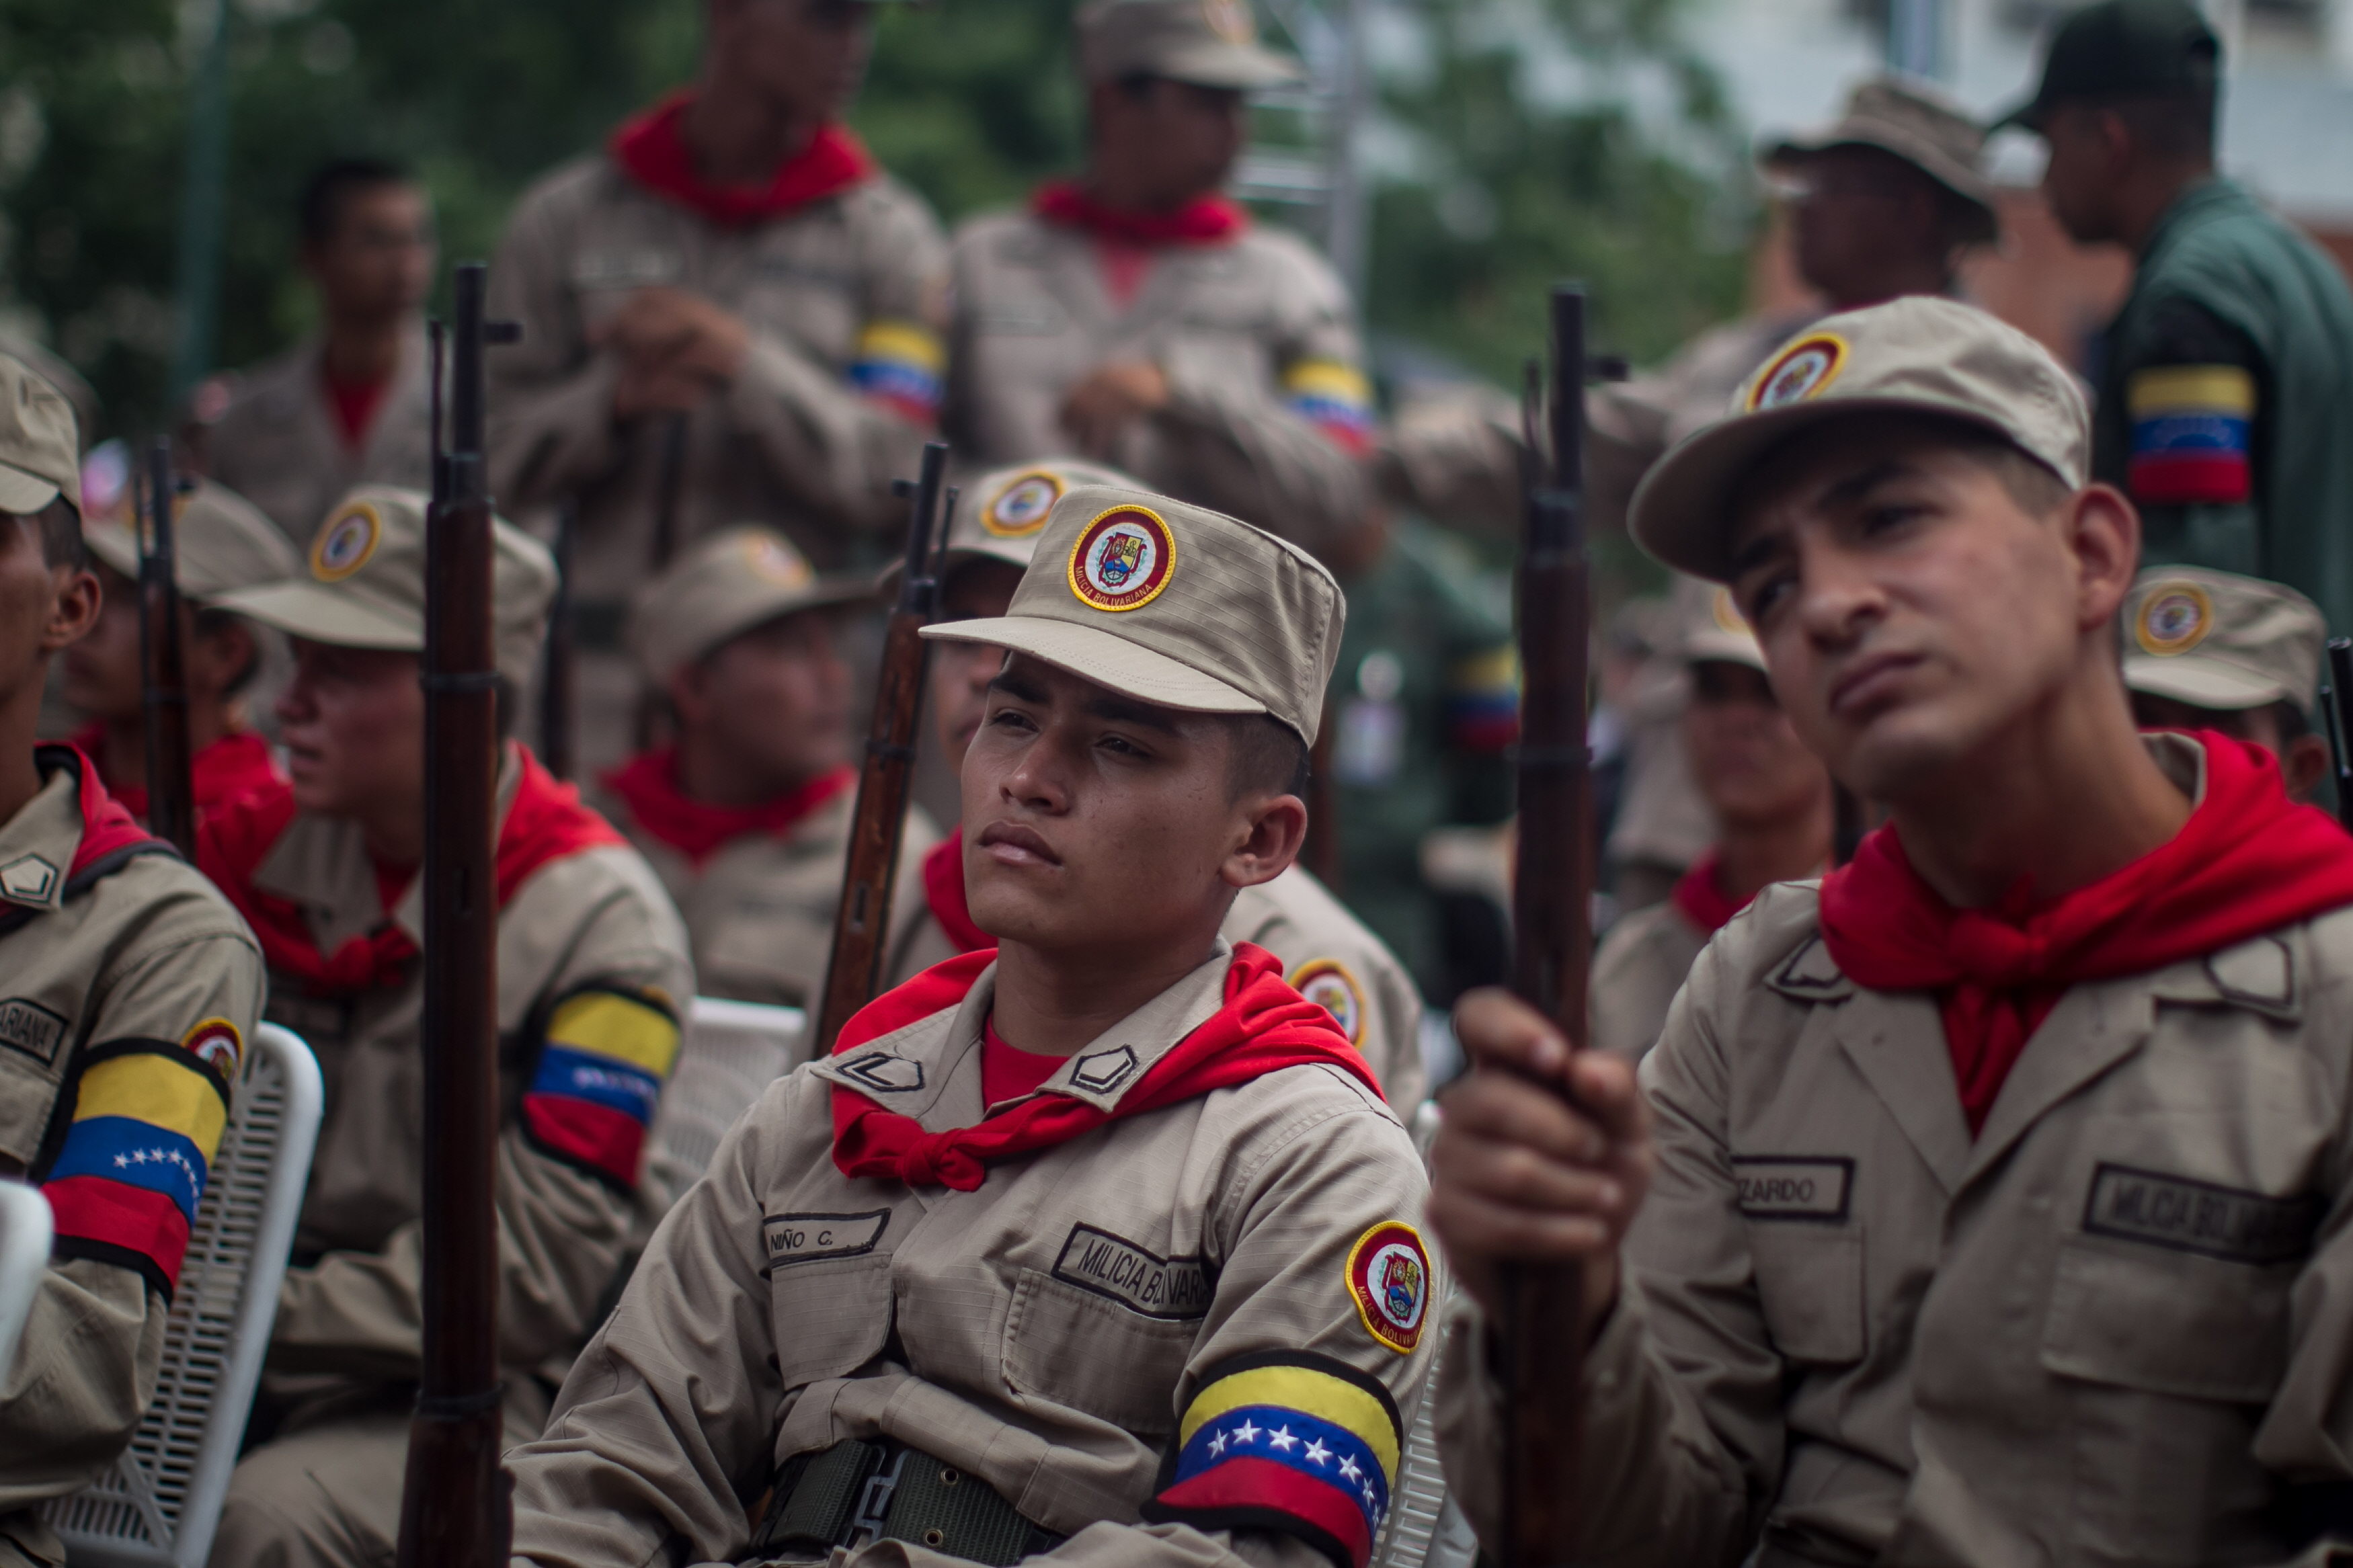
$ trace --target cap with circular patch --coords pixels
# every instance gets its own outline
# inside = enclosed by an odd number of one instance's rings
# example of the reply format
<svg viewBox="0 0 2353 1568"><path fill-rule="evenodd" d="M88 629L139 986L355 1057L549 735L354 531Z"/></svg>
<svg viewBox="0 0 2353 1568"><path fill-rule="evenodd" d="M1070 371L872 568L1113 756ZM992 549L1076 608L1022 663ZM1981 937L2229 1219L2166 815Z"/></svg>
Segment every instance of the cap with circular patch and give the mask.
<svg viewBox="0 0 2353 1568"><path fill-rule="evenodd" d="M1729 662L1762 670L1766 668L1760 646L1725 586L1692 578L1679 576L1674 584L1673 599L1680 626L1679 655L1684 663Z"/></svg>
<svg viewBox="0 0 2353 1568"><path fill-rule="evenodd" d="M313 537L305 569L283 582L222 594L214 603L304 639L337 646L421 652L425 645L426 493L373 485L351 491L330 512ZM502 519L493 521L493 611L498 672L520 688L533 677L557 575L553 559L541 542Z"/></svg>
<svg viewBox="0 0 2353 1568"><path fill-rule="evenodd" d="M1295 545L1223 514L1129 487L1074 487L1055 502L1006 616L928 626L925 637L987 644L1026 654L1151 704L1195 711L1269 713L1313 744L1345 614L1345 599L1328 571Z"/></svg>
<svg viewBox="0 0 2353 1568"><path fill-rule="evenodd" d="M720 531L703 538L638 593L629 616L627 641L652 679L666 682L676 670L767 622L805 610L867 600L875 593L870 579L820 578L797 549L772 530L748 525Z"/></svg>
<svg viewBox="0 0 2353 1568"><path fill-rule="evenodd" d="M200 606L208 606L224 594L288 580L302 569L301 558L277 526L242 496L207 479L177 499L174 531L174 579L182 594ZM132 522L112 517L84 521L84 539L91 553L122 576L136 579L141 570L141 532Z"/></svg>
<svg viewBox="0 0 2353 1568"><path fill-rule="evenodd" d="M1905 160L1967 204L1972 216L1960 238L1965 243L1991 242L2000 233L1995 188L1981 168L1985 132L1957 103L1913 81L1886 75L1867 80L1854 88L1840 121L1819 131L1782 137L1763 151L1760 160L1768 167L1801 167L1808 160L1837 147L1872 146Z"/></svg>
<svg viewBox="0 0 2353 1568"><path fill-rule="evenodd" d="M2320 665L2327 632L2325 618L2313 602L2284 584L2204 568L2158 565L2141 572L2120 616L2124 639L2124 675L2129 689L2213 710L2241 710L2292 701L2311 720L2316 713Z"/></svg>
<svg viewBox="0 0 2353 1568"><path fill-rule="evenodd" d="M1141 481L1113 468L1084 459L1055 457L992 470L962 488L958 507L951 519L944 554L947 571L967 561L992 560L1026 569L1054 505L1066 492L1082 486L1103 485L1134 489L1145 489ZM878 592L894 592L904 561L894 561L880 574Z"/></svg>
<svg viewBox="0 0 2353 1568"><path fill-rule="evenodd" d="M61 495L79 510L80 506L79 459L76 416L67 397L20 359L0 353L0 511L22 515L38 512Z"/></svg>
<svg viewBox="0 0 2353 1568"><path fill-rule="evenodd" d="M2074 489L2085 484L2090 464L2090 415L2075 380L2039 342L1981 310L1940 298L1915 296L1825 318L1785 344L1736 393L1728 416L1689 436L1651 468L1638 488L1630 509L1630 530L1646 551L1670 566L1715 582L1729 581L1734 502L1740 483L1775 447L1813 425L1861 414L1894 411L1933 414L1981 426L2014 445Z"/></svg>
<svg viewBox="0 0 2353 1568"><path fill-rule="evenodd" d="M1077 15L1082 74L1091 82L1111 81L1132 76L1155 77L1204 87L1244 90L1290 84L1302 75L1295 64L1264 47L1258 37L1250 0L1093 0Z"/></svg>

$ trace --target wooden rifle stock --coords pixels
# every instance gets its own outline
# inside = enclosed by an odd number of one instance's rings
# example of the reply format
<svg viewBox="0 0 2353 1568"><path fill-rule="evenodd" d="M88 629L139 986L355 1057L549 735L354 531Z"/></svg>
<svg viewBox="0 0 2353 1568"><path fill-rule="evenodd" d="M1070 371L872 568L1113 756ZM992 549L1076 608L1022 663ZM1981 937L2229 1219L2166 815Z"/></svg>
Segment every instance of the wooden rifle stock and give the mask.
<svg viewBox="0 0 2353 1568"><path fill-rule="evenodd" d="M2337 812L2341 824L2353 830L2353 755L2348 755L2348 746L2353 744L2353 639L2331 637L2326 643L2327 681L2321 705L2328 730L2334 761Z"/></svg>
<svg viewBox="0 0 2353 1568"><path fill-rule="evenodd" d="M174 535L176 492L169 438L158 437L150 449L147 483L148 523L142 543L140 573L143 725L149 828L194 861L194 813L191 753Z"/></svg>
<svg viewBox="0 0 2353 1568"><path fill-rule="evenodd" d="M658 438L656 508L652 521L649 580L665 571L676 553L689 431L689 416L682 411L663 415ZM649 685L640 692L634 721L635 747L641 751L651 748L657 741L663 711L663 695Z"/></svg>
<svg viewBox="0 0 2353 1568"><path fill-rule="evenodd" d="M500 1110L495 1005L494 808L500 752L496 710L492 512L484 468L484 347L519 336L514 326L483 320L484 265L466 262L456 268L449 442L440 448L440 328L435 329L434 497L427 519L426 641L421 674L427 721L422 1042L425 1064L422 1373L407 1455L397 1560L402 1568L505 1568L512 1530L509 1482L502 1470L501 1383L497 1354L497 1222L493 1201Z"/></svg>
<svg viewBox="0 0 2353 1568"><path fill-rule="evenodd" d="M934 541L943 549L947 531L941 514L947 447L936 441L924 447L920 479L912 486L907 548L898 602L888 621L827 976L812 1039L812 1055L826 1054L849 1019L879 992L883 976L894 887L916 754L918 724L927 668L928 647L918 633L935 616L938 584Z"/></svg>
<svg viewBox="0 0 2353 1568"><path fill-rule="evenodd" d="M1518 834L1514 897L1513 990L1554 1022L1575 1048L1586 1042L1593 876L1586 702L1588 679L1590 593L1582 502L1586 345L1583 289L1556 286L1551 300L1552 363L1548 473L1531 424L1525 544L1517 586L1523 689L1516 784ZM1519 1262L1506 1269L1503 1343L1506 1410L1504 1568L1549 1568L1567 1562L1575 1539L1581 1371L1585 1346L1580 1266Z"/></svg>
<svg viewBox="0 0 2353 1568"><path fill-rule="evenodd" d="M575 652L572 609L577 517L575 502L568 498L559 504L552 551L558 573L556 593L550 609L542 679L539 751L542 762L555 778L569 780L575 773Z"/></svg>

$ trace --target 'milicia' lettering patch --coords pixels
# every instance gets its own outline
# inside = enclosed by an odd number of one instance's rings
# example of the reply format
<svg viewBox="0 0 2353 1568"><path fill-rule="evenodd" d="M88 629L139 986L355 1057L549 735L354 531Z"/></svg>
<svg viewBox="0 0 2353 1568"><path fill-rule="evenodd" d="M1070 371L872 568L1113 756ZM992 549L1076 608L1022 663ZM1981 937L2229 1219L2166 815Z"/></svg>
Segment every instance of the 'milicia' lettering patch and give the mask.
<svg viewBox="0 0 2353 1568"><path fill-rule="evenodd" d="M2308 1252L2326 1204L2317 1194L2274 1195L2104 1162L2095 1168L2084 1219L2085 1232L2249 1264L2266 1265L2300 1258Z"/></svg>

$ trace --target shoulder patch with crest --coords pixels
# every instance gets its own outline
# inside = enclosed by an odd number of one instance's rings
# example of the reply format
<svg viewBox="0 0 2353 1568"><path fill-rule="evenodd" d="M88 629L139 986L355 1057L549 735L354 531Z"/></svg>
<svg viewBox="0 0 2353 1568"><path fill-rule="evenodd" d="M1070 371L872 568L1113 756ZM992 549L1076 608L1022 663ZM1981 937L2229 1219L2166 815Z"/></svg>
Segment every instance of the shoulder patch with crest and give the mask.
<svg viewBox="0 0 2353 1568"><path fill-rule="evenodd" d="M1379 1342L1399 1353L1410 1353L1418 1345L1428 1314L1431 1274L1427 1251L1416 1229L1401 1221L1386 1221L1373 1226L1361 1236L1349 1253L1345 1271L1347 1287L1366 1331Z"/></svg>
<svg viewBox="0 0 2353 1568"><path fill-rule="evenodd" d="M182 1037L181 1046L216 1069L225 1082L233 1085L238 1081L242 1059L243 1043L241 1033L233 1022L225 1017L215 1016L203 1019Z"/></svg>
<svg viewBox="0 0 2353 1568"><path fill-rule="evenodd" d="M1353 1045L1361 1047L1367 1008L1362 987L1348 968L1337 959L1321 958L1308 961L1293 971L1287 982L1307 1000L1321 1005L1334 1017Z"/></svg>

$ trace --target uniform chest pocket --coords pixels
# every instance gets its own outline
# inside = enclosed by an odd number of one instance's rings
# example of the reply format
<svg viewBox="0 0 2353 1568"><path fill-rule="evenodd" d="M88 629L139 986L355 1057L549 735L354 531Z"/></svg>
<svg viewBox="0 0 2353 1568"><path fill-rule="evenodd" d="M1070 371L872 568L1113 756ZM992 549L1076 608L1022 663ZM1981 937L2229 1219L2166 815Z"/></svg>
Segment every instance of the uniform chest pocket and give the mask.
<svg viewBox="0 0 2353 1568"><path fill-rule="evenodd" d="M853 1372L882 1353L892 1327L891 1255L884 1251L851 1256L775 1260L770 1267L771 1312L780 1379L788 1391ZM838 1218L871 1226L871 1216L807 1216L818 1223ZM805 1245L815 1247L814 1230Z"/></svg>
<svg viewBox="0 0 2353 1568"><path fill-rule="evenodd" d="M1004 1357L1005 1377L1011 1390L1102 1418L1144 1438L1162 1437L1175 1429L1175 1392L1199 1331L1199 1319L1150 1318L1115 1300L1032 1269L1021 1269L1007 1321Z"/></svg>
<svg viewBox="0 0 2353 1568"><path fill-rule="evenodd" d="M2289 1340L2288 1296L2295 1264L2260 1267L2128 1242L2075 1239L2059 1249L2041 1355L2044 1367L2062 1375L2162 1394L2234 1403L2265 1404L2275 1394L2287 1364Z"/></svg>
<svg viewBox="0 0 2353 1568"><path fill-rule="evenodd" d="M1835 1227L1788 1220L1749 1221L1748 1238L1761 1310L1775 1349L1787 1360L1801 1364L1839 1365L1861 1362L1866 1350L1862 1239L1860 1229L1851 1225Z"/></svg>

